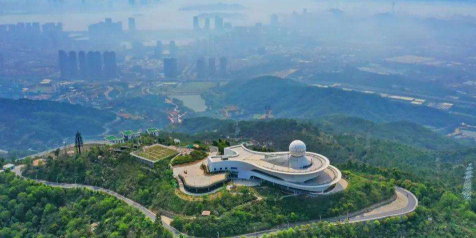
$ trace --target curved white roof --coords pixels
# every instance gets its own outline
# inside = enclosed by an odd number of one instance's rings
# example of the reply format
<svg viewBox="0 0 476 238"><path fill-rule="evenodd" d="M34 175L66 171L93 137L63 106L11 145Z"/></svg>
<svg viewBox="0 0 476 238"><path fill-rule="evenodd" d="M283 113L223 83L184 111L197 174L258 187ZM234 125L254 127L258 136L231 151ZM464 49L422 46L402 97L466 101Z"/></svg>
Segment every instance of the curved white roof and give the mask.
<svg viewBox="0 0 476 238"><path fill-rule="evenodd" d="M225 148L225 156L210 157L211 161L219 161L223 158L232 161L240 161L252 164L262 168L265 170L286 174L314 174L325 170L330 164L329 160L325 156L310 152L306 152L304 157L308 162L306 162L306 166L293 166L293 159L300 159L298 158L293 158L289 159L290 155L288 152L263 152L253 151L247 148L243 145L238 145ZM282 157L277 160L282 160L286 159L287 163L283 161L282 163L273 160L273 157Z"/></svg>

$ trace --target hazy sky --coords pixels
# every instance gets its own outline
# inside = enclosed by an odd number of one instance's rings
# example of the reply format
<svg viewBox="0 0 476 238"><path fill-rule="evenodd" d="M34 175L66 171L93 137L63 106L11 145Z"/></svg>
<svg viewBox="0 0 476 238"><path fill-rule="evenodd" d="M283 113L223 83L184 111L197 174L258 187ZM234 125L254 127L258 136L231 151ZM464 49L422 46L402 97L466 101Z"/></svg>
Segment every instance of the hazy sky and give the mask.
<svg viewBox="0 0 476 238"><path fill-rule="evenodd" d="M392 7L392 1L346 1L324 0L228 0L224 1L210 0L199 1L185 0L175 0L166 2L147 8L137 8L132 10L115 12L91 13L75 13L53 14L29 15L6 15L0 16L0 24L38 21L42 23L47 22L63 22L65 30L86 30L88 25L102 20L107 17L111 17L115 21L122 21L125 29L127 26L127 18L132 16L136 18L137 26L140 29L154 30L165 29L191 29L193 25L192 22L192 17L200 12L194 11L178 11L181 7L200 4L223 3L237 3L246 7L246 10L237 12L246 15L241 19L225 19L235 25L251 25L257 22L268 23L271 13L286 14L290 14L294 11L301 12L303 8L307 8L309 12L321 12L331 8L337 8L343 10L348 14L357 15L369 15L391 11ZM395 10L397 14L411 14L436 17L449 17L455 15L467 15L476 16L476 4L441 2L427 2L395 1Z"/></svg>

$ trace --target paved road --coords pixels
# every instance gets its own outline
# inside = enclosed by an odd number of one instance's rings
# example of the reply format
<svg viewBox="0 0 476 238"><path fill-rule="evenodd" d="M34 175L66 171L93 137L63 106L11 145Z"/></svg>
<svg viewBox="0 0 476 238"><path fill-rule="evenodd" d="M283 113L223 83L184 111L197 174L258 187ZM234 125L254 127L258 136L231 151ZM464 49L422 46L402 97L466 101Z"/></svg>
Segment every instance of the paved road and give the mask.
<svg viewBox="0 0 476 238"><path fill-rule="evenodd" d="M418 200L415 195L410 192L409 191L399 187L396 187L396 192L403 194L403 196L407 198L407 203L405 207L391 211L383 212L370 215L365 215L370 212L363 213L364 215L359 215L351 217L345 223L352 223L383 219L385 218L392 217L401 216L413 212L417 208L418 204ZM321 220L312 220L309 221L294 223L287 225L283 225L278 228L263 231L241 235L235 237L260 237L265 234L289 229L289 227L293 227L298 226L319 222ZM339 221L344 222L345 218L340 217L338 218L334 218L322 219L322 221L333 222L335 223ZM377 209L381 207L375 208Z"/></svg>
<svg viewBox="0 0 476 238"><path fill-rule="evenodd" d="M398 192L404 195L407 199L407 205L403 208L391 211L384 212L376 214L368 215L362 215L349 218L349 223L359 222L372 220L376 220L385 218L389 217L400 216L407 214L414 211L417 208L418 204L418 200L415 195L410 192L409 191L399 187L396 187L396 192Z"/></svg>
<svg viewBox="0 0 476 238"><path fill-rule="evenodd" d="M82 188L89 189L95 191L106 193L119 199L123 201L129 205L137 209L147 217L151 219L154 223L156 220L157 214L148 209L142 205L113 191L99 187L87 185L77 184L71 184L51 182L42 180L38 180L27 178L49 186L71 189L69 188ZM163 226L170 231L176 236L178 236L183 233L181 233L163 221L162 222ZM16 167L13 171L17 176L22 177L22 173L21 169L25 166L21 165Z"/></svg>
<svg viewBox="0 0 476 238"><path fill-rule="evenodd" d="M383 219L389 217L401 216L414 211L418 205L418 200L414 194L400 187L396 187L396 192L403 194L403 196L407 198L407 203L405 207L391 211L382 212L370 215L360 215L349 217L347 222L351 223ZM58 183L41 180L31 179L37 182L54 187L69 188L83 188L106 193L119 199L136 208L146 216L155 222L158 215L140 204L113 191L99 187L79 184L74 184ZM287 230L288 228L317 222L320 220L313 220L309 221L290 224L287 226L282 226L279 228L262 231L254 233L247 234L236 236L239 237L260 237L265 234L282 230ZM185 235L169 225L162 219L161 221L164 227L170 231L176 236ZM25 165L18 165L13 171L17 176L22 177L22 169ZM322 219L322 221L337 222L343 218L330 218L328 219Z"/></svg>

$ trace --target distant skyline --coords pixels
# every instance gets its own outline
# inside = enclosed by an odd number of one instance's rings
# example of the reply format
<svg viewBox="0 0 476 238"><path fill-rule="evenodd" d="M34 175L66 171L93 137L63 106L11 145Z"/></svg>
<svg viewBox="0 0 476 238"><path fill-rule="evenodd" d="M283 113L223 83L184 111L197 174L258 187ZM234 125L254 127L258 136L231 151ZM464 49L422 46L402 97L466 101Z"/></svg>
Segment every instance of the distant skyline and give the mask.
<svg viewBox="0 0 476 238"><path fill-rule="evenodd" d="M103 20L108 17L127 25L128 18L135 17L137 30L193 29L193 16L205 13L225 13L232 16L225 18L225 22L230 22L234 25L253 25L257 22L268 24L272 13L289 15L295 12L300 12L305 8L310 12L324 12L332 8L337 8L350 15L368 16L392 11L392 1L362 1L356 2L338 1L323 1L301 0L297 1L281 0L273 0L247 1L239 0L225 3L235 3L243 5L247 9L235 11L180 11L182 7L197 5L196 1L182 0L175 0L161 3L147 7L132 8L127 10L104 12L69 12L65 14L20 14L0 15L0 24L11 24L19 22L63 22L65 31L86 31L88 26ZM407 14L431 17L438 17L445 18L460 15L466 17L472 17L472 21L476 22L476 4L470 2L418 1L407 1L403 2L395 1L395 13L407 15ZM200 5L223 3L223 1L209 0L201 1Z"/></svg>

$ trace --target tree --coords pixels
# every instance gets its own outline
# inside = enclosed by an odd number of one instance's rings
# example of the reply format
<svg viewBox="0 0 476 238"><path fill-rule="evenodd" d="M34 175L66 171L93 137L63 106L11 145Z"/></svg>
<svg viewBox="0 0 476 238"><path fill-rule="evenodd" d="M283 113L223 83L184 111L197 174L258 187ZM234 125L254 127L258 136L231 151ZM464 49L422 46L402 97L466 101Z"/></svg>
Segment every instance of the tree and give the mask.
<svg viewBox="0 0 476 238"><path fill-rule="evenodd" d="M77 131L75 139L75 146L79 154L81 154L81 148L83 145L83 140L80 132L78 131Z"/></svg>
<svg viewBox="0 0 476 238"><path fill-rule="evenodd" d="M59 148L55 150L54 153L55 156L58 157L60 153L60 149Z"/></svg>

